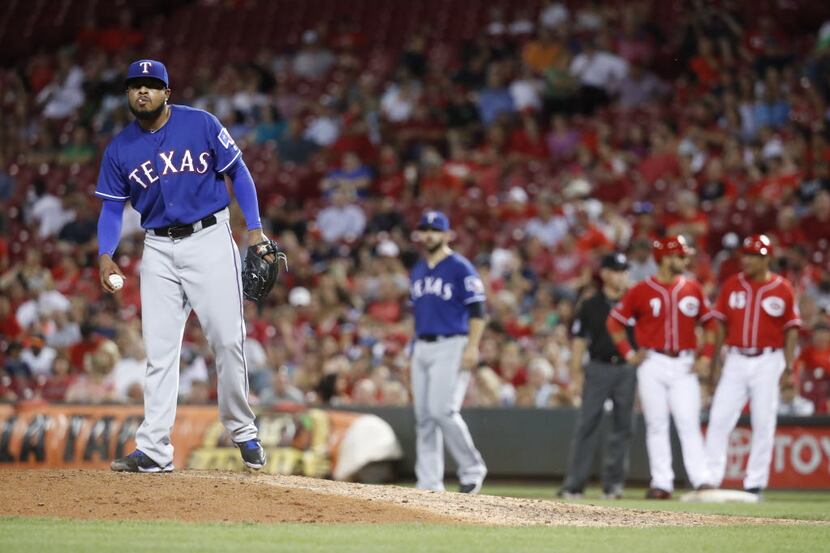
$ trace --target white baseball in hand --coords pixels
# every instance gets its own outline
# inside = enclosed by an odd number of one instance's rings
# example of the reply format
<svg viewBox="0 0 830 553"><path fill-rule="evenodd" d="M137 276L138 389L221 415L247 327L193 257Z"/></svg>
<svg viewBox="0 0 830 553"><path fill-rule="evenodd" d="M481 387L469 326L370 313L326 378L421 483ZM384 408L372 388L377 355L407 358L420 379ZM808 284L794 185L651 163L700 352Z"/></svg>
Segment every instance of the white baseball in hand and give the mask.
<svg viewBox="0 0 830 553"><path fill-rule="evenodd" d="M124 284L124 278L117 274L112 274L107 278L113 290L118 290L122 288Z"/></svg>

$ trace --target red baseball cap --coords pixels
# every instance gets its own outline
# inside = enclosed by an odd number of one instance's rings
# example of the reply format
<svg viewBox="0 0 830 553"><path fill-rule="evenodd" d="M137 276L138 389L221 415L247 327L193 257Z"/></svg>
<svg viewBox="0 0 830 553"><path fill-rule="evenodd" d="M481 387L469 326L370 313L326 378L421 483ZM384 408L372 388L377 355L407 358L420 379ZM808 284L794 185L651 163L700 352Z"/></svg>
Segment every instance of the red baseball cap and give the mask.
<svg viewBox="0 0 830 553"><path fill-rule="evenodd" d="M687 244L686 240L682 235L670 236L657 239L652 242L652 251L655 261L659 264L664 257L670 255L677 255L681 257L685 257L693 253L693 249Z"/></svg>
<svg viewBox="0 0 830 553"><path fill-rule="evenodd" d="M773 254L773 249L771 241L765 234L755 234L745 238L743 242L741 250L743 254L753 255L770 256Z"/></svg>

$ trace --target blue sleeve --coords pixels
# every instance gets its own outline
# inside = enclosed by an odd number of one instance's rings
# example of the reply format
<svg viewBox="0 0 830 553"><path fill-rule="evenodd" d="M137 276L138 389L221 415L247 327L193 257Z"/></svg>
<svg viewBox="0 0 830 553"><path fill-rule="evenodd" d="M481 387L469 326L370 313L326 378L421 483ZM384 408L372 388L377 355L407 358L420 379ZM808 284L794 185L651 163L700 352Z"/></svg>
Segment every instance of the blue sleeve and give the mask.
<svg viewBox="0 0 830 553"><path fill-rule="evenodd" d="M479 302L485 302L486 300L484 284L472 265L468 262L459 265L462 284L461 289L461 298L464 304L468 305Z"/></svg>
<svg viewBox="0 0 830 553"><path fill-rule="evenodd" d="M123 210L125 205L124 201L104 199L98 222L97 229L99 249L99 257L104 254L108 254L112 256L117 247L120 240L122 225Z"/></svg>
<svg viewBox="0 0 830 553"><path fill-rule="evenodd" d="M119 167L112 144L105 151L101 163L97 184L94 194L102 199L123 202L130 199L130 195L128 182L123 176Z"/></svg>
<svg viewBox="0 0 830 553"><path fill-rule="evenodd" d="M234 164L237 160L241 159L241 151L235 143L230 134L214 115L205 112L208 118L208 140L214 155L215 165L214 170L219 173L226 173Z"/></svg>
<svg viewBox="0 0 830 553"><path fill-rule="evenodd" d="M254 182L250 173L244 161L240 158L227 172L232 181L234 193L245 218L248 230L254 230L262 227L258 205L258 201Z"/></svg>

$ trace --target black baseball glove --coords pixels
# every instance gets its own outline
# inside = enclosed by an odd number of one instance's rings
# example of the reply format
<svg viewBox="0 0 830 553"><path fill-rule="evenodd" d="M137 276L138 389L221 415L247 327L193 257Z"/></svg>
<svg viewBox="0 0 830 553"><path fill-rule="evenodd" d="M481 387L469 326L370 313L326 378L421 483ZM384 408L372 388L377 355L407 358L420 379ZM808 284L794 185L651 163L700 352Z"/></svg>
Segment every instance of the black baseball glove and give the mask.
<svg viewBox="0 0 830 553"><path fill-rule="evenodd" d="M277 279L281 263L287 271L287 257L279 248L275 241L268 239L248 248L241 276L244 296L248 300L259 303L265 299L272 289Z"/></svg>

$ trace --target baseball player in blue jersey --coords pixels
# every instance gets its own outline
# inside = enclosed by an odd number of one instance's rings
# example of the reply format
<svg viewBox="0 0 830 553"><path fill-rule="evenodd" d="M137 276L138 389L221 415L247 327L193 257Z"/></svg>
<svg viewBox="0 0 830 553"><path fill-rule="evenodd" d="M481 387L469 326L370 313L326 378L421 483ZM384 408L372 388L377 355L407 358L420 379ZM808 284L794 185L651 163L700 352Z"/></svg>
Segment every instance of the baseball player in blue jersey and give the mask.
<svg viewBox="0 0 830 553"><path fill-rule="evenodd" d="M470 370L475 368L479 357L479 344L485 325L485 297L483 284L472 264L449 247L449 220L442 212L428 210L421 219L417 230L428 255L414 266L411 276L410 296L413 305L416 335L411 365L412 383L416 421L416 464L417 488L443 491L444 463L444 441L457 464L461 493L478 493L487 472L482 457L474 445L467 426L459 413L471 375Z"/></svg>
<svg viewBox="0 0 830 553"><path fill-rule="evenodd" d="M230 200L224 178L229 178L247 223L249 244L265 243L253 180L231 135L211 113L168 103L170 92L167 69L156 60L140 60L130 64L126 84L129 107L136 119L113 139L103 155L95 195L104 200L98 223L100 277L102 286L111 294L122 286L124 276L112 258L120 238L122 214L126 200L139 212L146 234L140 272L143 335L148 359L144 403L145 417L136 435L136 451L112 463L112 470L135 472L172 472L173 446L169 437L175 419L181 344L185 323L193 308L215 354L218 379L218 404L222 422L241 451L244 463L250 468L261 469L267 461L248 401L247 369L243 349L245 335L239 252L231 232L228 207Z"/></svg>

